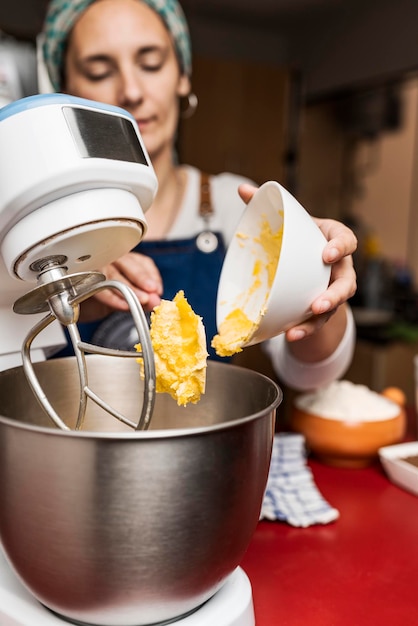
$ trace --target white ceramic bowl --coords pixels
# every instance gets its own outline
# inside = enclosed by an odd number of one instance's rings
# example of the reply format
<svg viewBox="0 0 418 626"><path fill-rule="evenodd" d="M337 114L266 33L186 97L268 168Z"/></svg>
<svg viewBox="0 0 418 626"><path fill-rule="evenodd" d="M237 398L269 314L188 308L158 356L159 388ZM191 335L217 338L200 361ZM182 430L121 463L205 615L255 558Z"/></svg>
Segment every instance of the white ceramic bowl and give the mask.
<svg viewBox="0 0 418 626"><path fill-rule="evenodd" d="M240 309L253 323L250 333L241 346L252 345L277 335L310 316L310 306L314 299L327 289L330 277L330 267L323 264L322 253L326 243L326 239L309 214L293 196L277 182L268 181L259 188L248 205L239 223L233 239L228 249L221 273L217 299L217 322L218 330L227 316L236 309ZM281 247L279 240L282 231Z"/></svg>
<svg viewBox="0 0 418 626"><path fill-rule="evenodd" d="M417 457L418 453L418 441L412 441L399 444L386 446L379 449L379 457L383 467L389 478L393 483L410 492L418 496L418 467L405 460L411 457Z"/></svg>

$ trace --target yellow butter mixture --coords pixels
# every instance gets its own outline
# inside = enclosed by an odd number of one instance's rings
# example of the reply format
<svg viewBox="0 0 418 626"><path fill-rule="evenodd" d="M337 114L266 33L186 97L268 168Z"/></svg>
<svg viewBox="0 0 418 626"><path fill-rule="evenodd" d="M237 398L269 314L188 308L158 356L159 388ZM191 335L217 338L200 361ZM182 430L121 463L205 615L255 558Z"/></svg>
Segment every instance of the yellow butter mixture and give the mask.
<svg viewBox="0 0 418 626"><path fill-rule="evenodd" d="M212 340L212 346L220 357L231 356L236 353L242 351L242 347L249 336L251 336L257 325L249 319L241 309L237 308L230 312L226 317L220 326L219 330L219 334L215 335Z"/></svg>
<svg viewBox="0 0 418 626"><path fill-rule="evenodd" d="M267 278L268 291L271 287L274 280L280 255L283 237L283 221L280 228L275 232L273 232L267 219L263 221L260 232L260 236L254 240L260 244L266 256L265 266L267 270L268 280ZM269 291L266 298L267 299L269 295Z"/></svg>
<svg viewBox="0 0 418 626"><path fill-rule="evenodd" d="M185 297L184 292L180 290L172 301L164 300L156 307L151 314L150 335L155 358L156 378L156 393L168 393L176 400L178 405L185 405L198 402L205 391L207 360L206 337L202 318L195 313Z"/></svg>

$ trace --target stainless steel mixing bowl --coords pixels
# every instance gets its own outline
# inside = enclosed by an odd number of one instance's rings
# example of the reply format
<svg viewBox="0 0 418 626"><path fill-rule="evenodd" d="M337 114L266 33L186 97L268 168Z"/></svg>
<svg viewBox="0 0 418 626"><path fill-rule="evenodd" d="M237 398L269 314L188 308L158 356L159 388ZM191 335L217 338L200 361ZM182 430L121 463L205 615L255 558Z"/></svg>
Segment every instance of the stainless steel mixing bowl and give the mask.
<svg viewBox="0 0 418 626"><path fill-rule="evenodd" d="M44 415L27 384L22 367L0 373L0 457L0 536L6 556L20 579L40 602L70 620L104 626L134 626L166 622L192 612L217 592L242 559L257 524L268 473L274 429L275 411L281 400L281 391L273 382L258 373L231 365L209 362L206 394L198 404L180 408L168 395L158 395L151 430L136 433L95 408L87 417L86 426L90 431L75 432L56 429ZM125 414L135 417L139 409L139 372L135 360L97 356L88 356L90 384ZM60 415L71 424L78 407L78 378L73 357L36 364L35 368L46 393ZM116 432L100 432L104 428L116 428Z"/></svg>

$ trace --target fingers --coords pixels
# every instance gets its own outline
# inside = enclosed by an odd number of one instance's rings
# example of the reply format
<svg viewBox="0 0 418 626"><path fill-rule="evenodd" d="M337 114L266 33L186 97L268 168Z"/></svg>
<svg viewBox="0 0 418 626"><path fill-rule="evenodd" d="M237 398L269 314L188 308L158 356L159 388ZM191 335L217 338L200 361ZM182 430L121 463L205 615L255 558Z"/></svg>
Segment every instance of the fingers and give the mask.
<svg viewBox="0 0 418 626"><path fill-rule="evenodd" d="M313 218L316 224L317 224L327 240L327 244L324 249L323 256L324 263L334 263L346 256L353 254L357 248L357 240L353 232L346 226L340 222L330 219Z"/></svg>
<svg viewBox="0 0 418 626"><path fill-rule="evenodd" d="M325 263L332 264L330 282L327 290L314 300L311 305L312 316L307 320L288 330L286 334L287 341L296 341L312 335L322 329L327 322L332 318L338 309L354 295L357 287L356 274L353 265L352 255L357 246L357 240L353 232L343 224L334 220L313 218L328 241L323 253L323 259Z"/></svg>
<svg viewBox="0 0 418 626"><path fill-rule="evenodd" d="M346 256L332 266L330 283L328 289L316 299L311 306L312 314L319 315L333 310L348 300L355 294L357 286L356 274L353 265L353 261L351 256Z"/></svg>
<svg viewBox="0 0 418 626"><path fill-rule="evenodd" d="M324 325L328 322L337 310L335 309L323 314L311 316L308 320L290 329L286 333L286 337L289 342L299 341L300 340L310 336L322 329Z"/></svg>
<svg viewBox="0 0 418 626"><path fill-rule="evenodd" d="M242 184L238 187L238 192L241 198L247 205L249 201L250 201L254 194L257 189L257 187L253 185L246 183Z"/></svg>
<svg viewBox="0 0 418 626"><path fill-rule="evenodd" d="M287 331L286 336L289 341L297 341L318 332L333 317L336 312L347 300L353 296L356 290L356 275L353 268L352 257L348 256L332 266L330 285L327 290L314 301L311 306L311 310L313 314L309 319Z"/></svg>
<svg viewBox="0 0 418 626"><path fill-rule="evenodd" d="M118 291L110 289L106 289L95 295L95 298L109 309L110 313L112 310L127 311L129 307L126 301ZM161 301L161 297L155 294L151 294L147 292L143 292L138 289L134 289L135 293L141 305L146 312L151 312Z"/></svg>
<svg viewBox="0 0 418 626"><path fill-rule="evenodd" d="M146 311L150 311L160 303L163 288L161 276L157 267L151 258L141 254L135 253L128 253L113 263L102 269L107 279L121 282L132 288L139 301ZM99 292L95 297L103 304L117 310L128 310L128 306L124 298L118 291L109 289Z"/></svg>
<svg viewBox="0 0 418 626"><path fill-rule="evenodd" d="M313 218L319 227L328 241L323 253L323 259L325 263L332 264L329 288L311 304L311 310L314 315L321 315L335 309L354 295L357 287L356 274L353 265L353 260L352 255L357 246L357 240L353 232L343 224L334 220Z"/></svg>
<svg viewBox="0 0 418 626"><path fill-rule="evenodd" d="M157 267L151 257L137 253L128 253L107 267L107 276L120 280L130 285L133 289L138 288L143 291L148 292L154 292L161 295L163 290L161 275Z"/></svg>

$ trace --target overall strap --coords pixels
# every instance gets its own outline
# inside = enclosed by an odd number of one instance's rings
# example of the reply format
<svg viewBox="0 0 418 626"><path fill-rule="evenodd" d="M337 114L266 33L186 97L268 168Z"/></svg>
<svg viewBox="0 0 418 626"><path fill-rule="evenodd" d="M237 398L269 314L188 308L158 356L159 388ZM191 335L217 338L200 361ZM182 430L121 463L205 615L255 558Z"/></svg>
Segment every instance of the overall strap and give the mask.
<svg viewBox="0 0 418 626"><path fill-rule="evenodd" d="M214 211L211 200L210 178L208 174L201 171L200 199L199 214L203 219L205 227L203 231L197 236L196 245L201 252L208 253L214 252L219 247L219 236L212 232L210 225L210 219L213 215Z"/></svg>
<svg viewBox="0 0 418 626"><path fill-rule="evenodd" d="M214 213L213 208L211 200L210 179L209 175L205 172L201 172L200 197L199 215L204 218L208 218Z"/></svg>

